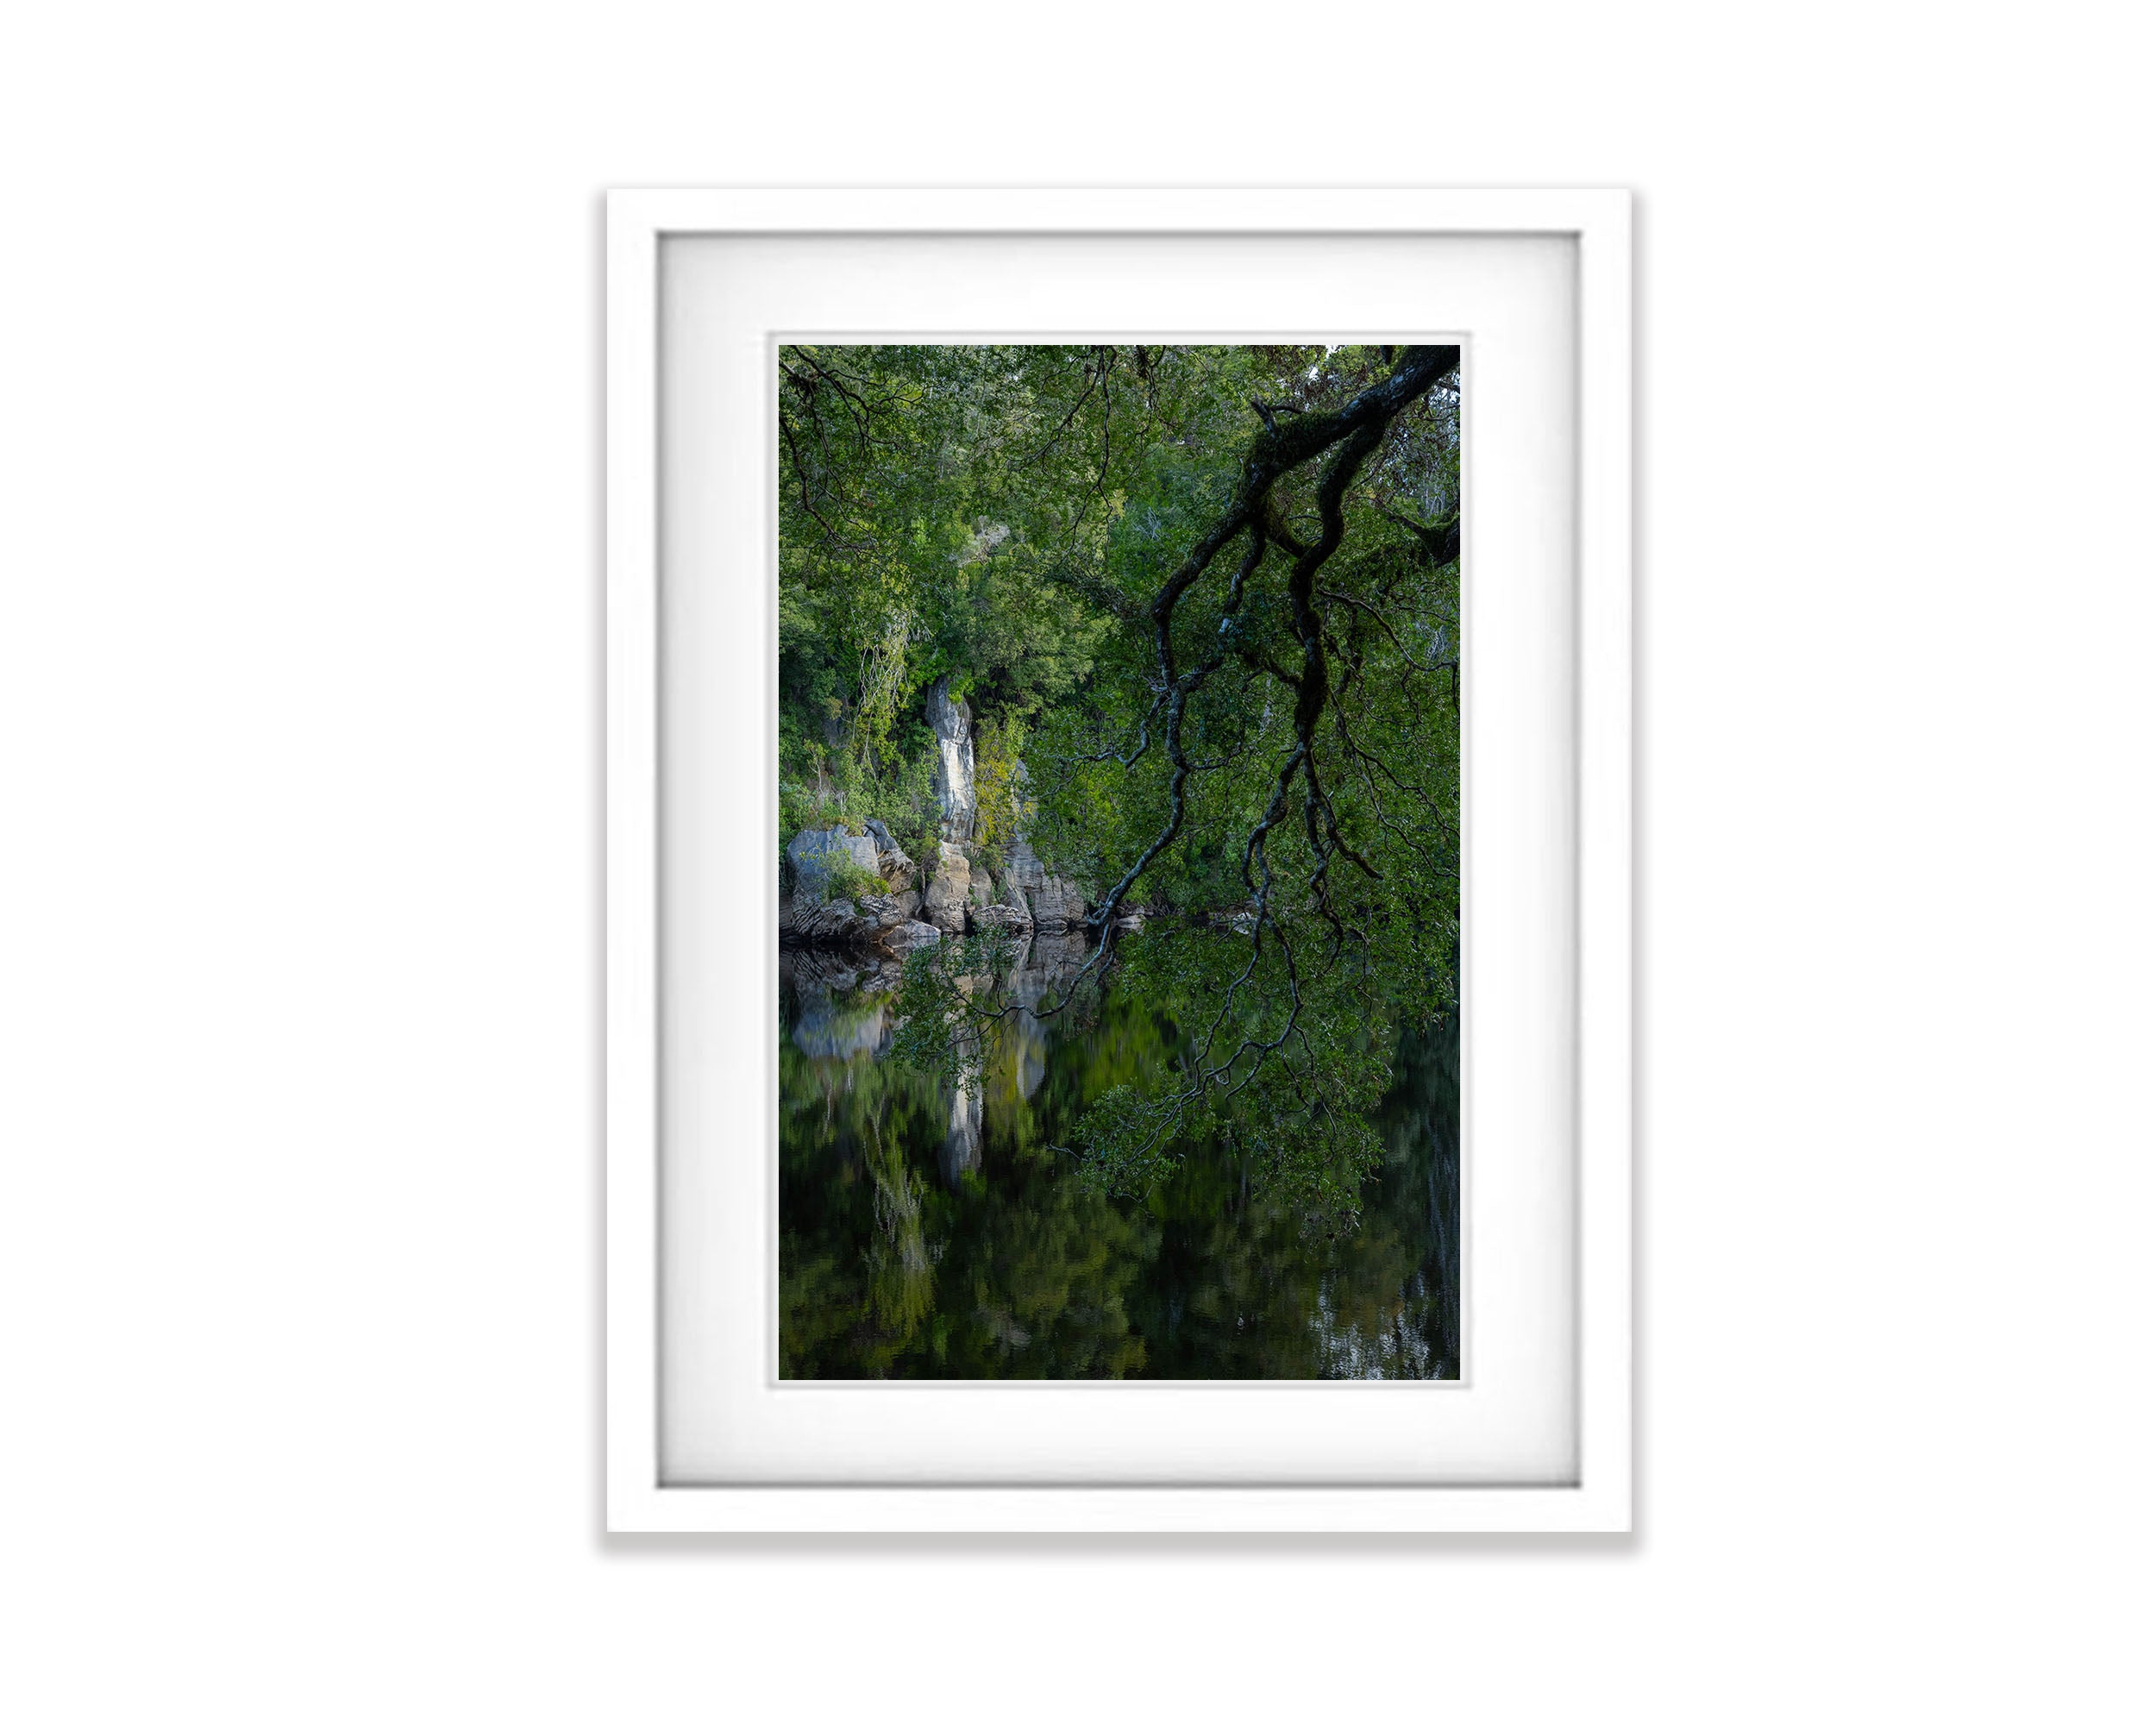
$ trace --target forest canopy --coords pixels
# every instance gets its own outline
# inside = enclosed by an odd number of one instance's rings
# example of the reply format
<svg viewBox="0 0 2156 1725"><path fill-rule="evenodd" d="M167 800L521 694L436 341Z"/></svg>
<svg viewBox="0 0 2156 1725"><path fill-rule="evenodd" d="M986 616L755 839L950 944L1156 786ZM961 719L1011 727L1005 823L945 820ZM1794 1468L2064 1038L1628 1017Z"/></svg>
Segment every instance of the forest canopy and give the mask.
<svg viewBox="0 0 2156 1725"><path fill-rule="evenodd" d="M1087 957L1077 978L1037 1011L1094 1012L1104 988L1176 1026L1180 1052L1166 1076L1095 1098L1065 1148L1087 1182L1115 1192L1146 1191L1199 1139L1220 1141L1313 1226L1343 1225L1379 1151L1371 1113L1389 1082L1398 1034L1455 1009L1459 872L1459 350L1446 346L787 346L779 352L781 831L879 822L917 857L959 836L993 860L1025 842L1047 869L1083 888ZM953 1070L1003 1007L965 978L1009 962L1007 938L997 932L913 953L899 1000L901 1057ZM962 836L936 797L935 691L970 712L978 796Z"/></svg>

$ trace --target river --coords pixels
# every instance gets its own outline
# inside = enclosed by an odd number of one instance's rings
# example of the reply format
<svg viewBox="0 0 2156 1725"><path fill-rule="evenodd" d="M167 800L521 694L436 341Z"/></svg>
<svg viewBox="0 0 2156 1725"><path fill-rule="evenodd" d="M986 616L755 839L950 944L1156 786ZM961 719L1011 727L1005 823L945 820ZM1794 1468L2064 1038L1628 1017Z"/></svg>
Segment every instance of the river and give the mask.
<svg viewBox="0 0 2156 1725"><path fill-rule="evenodd" d="M1386 1157L1364 1189L1358 1223L1335 1239L1313 1234L1251 1189L1246 1173L1226 1151L1191 1151L1174 1176L1143 1199L1113 1199L1087 1189L1062 1144L1077 1113L1106 1089L1162 1071L1177 1044L1176 1027L1108 993L1087 1013L1033 1014L1084 956L1078 937L1037 936L1004 987L1018 1012L991 1033L978 1087L962 1092L887 1057L895 966L804 950L780 954L780 1369L786 1377L1457 1378L1459 1371L1458 1044L1455 1020L1401 1037L1393 1087L1377 1113Z"/></svg>

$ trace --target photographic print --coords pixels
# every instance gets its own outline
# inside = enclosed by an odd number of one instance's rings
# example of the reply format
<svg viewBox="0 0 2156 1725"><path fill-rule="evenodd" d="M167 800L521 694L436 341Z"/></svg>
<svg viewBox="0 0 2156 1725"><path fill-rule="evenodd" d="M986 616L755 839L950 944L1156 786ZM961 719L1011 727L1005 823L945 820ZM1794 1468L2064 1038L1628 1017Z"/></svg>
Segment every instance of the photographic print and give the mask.
<svg viewBox="0 0 2156 1725"><path fill-rule="evenodd" d="M793 344L778 348L780 1371L785 1379L1445 1379L1460 1375L1460 348L1349 344Z"/></svg>

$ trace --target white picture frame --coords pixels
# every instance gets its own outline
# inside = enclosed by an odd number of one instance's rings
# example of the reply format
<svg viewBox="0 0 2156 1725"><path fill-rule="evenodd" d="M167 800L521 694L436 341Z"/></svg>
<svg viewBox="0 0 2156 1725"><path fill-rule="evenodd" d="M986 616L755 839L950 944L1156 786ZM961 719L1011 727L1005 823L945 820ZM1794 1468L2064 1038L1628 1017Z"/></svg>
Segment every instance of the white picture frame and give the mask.
<svg viewBox="0 0 2156 1725"><path fill-rule="evenodd" d="M1629 195L1612 191L617 191L607 210L606 845L606 1524L610 1532L1625 1532L1633 1516L1632 1028L1631 241ZM1570 1070L1520 1076L1570 1101L1569 1195L1545 1212L1549 1249L1569 1255L1569 1438L1564 1477L1535 1468L1516 1479L1486 1464L1461 1483L1275 1480L1253 1473L1213 1482L1117 1478L909 1481L670 1478L661 1471L663 1368L661 990L669 931L661 925L661 252L677 238L790 236L962 236L1011 252L1050 235L1082 245L1138 235L1246 242L1255 235L1362 250L1445 236L1493 242L1561 240L1572 260L1571 651L1575 806ZM770 1247L760 1215L728 1237L735 1258ZM749 1141L729 1154L771 1159L772 1146ZM764 970L711 987L762 988Z"/></svg>

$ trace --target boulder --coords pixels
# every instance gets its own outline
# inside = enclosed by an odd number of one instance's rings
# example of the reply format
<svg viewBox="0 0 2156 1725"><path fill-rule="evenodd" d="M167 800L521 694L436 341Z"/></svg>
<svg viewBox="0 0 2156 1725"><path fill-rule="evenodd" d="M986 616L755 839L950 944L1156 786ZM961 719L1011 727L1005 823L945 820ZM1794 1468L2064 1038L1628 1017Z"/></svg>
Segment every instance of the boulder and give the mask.
<svg viewBox="0 0 2156 1725"><path fill-rule="evenodd" d="M1024 837L1012 842L1006 870L1006 896L1014 893L1037 930L1049 932L1076 927L1085 921L1086 895L1079 885L1050 874Z"/></svg>
<svg viewBox="0 0 2156 1725"><path fill-rule="evenodd" d="M916 883L917 864L892 836L887 825L879 819L868 819L863 824L868 836L874 844L876 855L873 866L893 888L901 889L912 888Z"/></svg>
<svg viewBox="0 0 2156 1725"><path fill-rule="evenodd" d="M970 906L967 912L968 925L974 932L979 933L998 929L1006 930L1022 936L1030 933L1032 926L1029 913L1023 908L999 902Z"/></svg>
<svg viewBox="0 0 2156 1725"><path fill-rule="evenodd" d="M788 844L786 853L793 869L796 900L820 905L830 896L831 863L842 856L868 873L879 874L877 844L873 837L851 836L842 828L800 831Z"/></svg>
<svg viewBox="0 0 2156 1725"><path fill-rule="evenodd" d="M1035 928L1044 931L1066 930L1080 927L1085 922L1087 907L1084 893L1075 884L1049 875L1041 886L1027 893L1028 905Z"/></svg>
<svg viewBox="0 0 2156 1725"><path fill-rule="evenodd" d="M970 898L972 870L964 851L954 844L940 844L937 861L923 899L922 912L924 919L948 935L962 933L965 926L966 907Z"/></svg>
<svg viewBox="0 0 2156 1725"><path fill-rule="evenodd" d="M909 893L902 895L866 894L856 900L835 897L818 903L798 894L780 902L780 934L782 944L826 947L875 945L911 920L918 906L918 895Z"/></svg>

